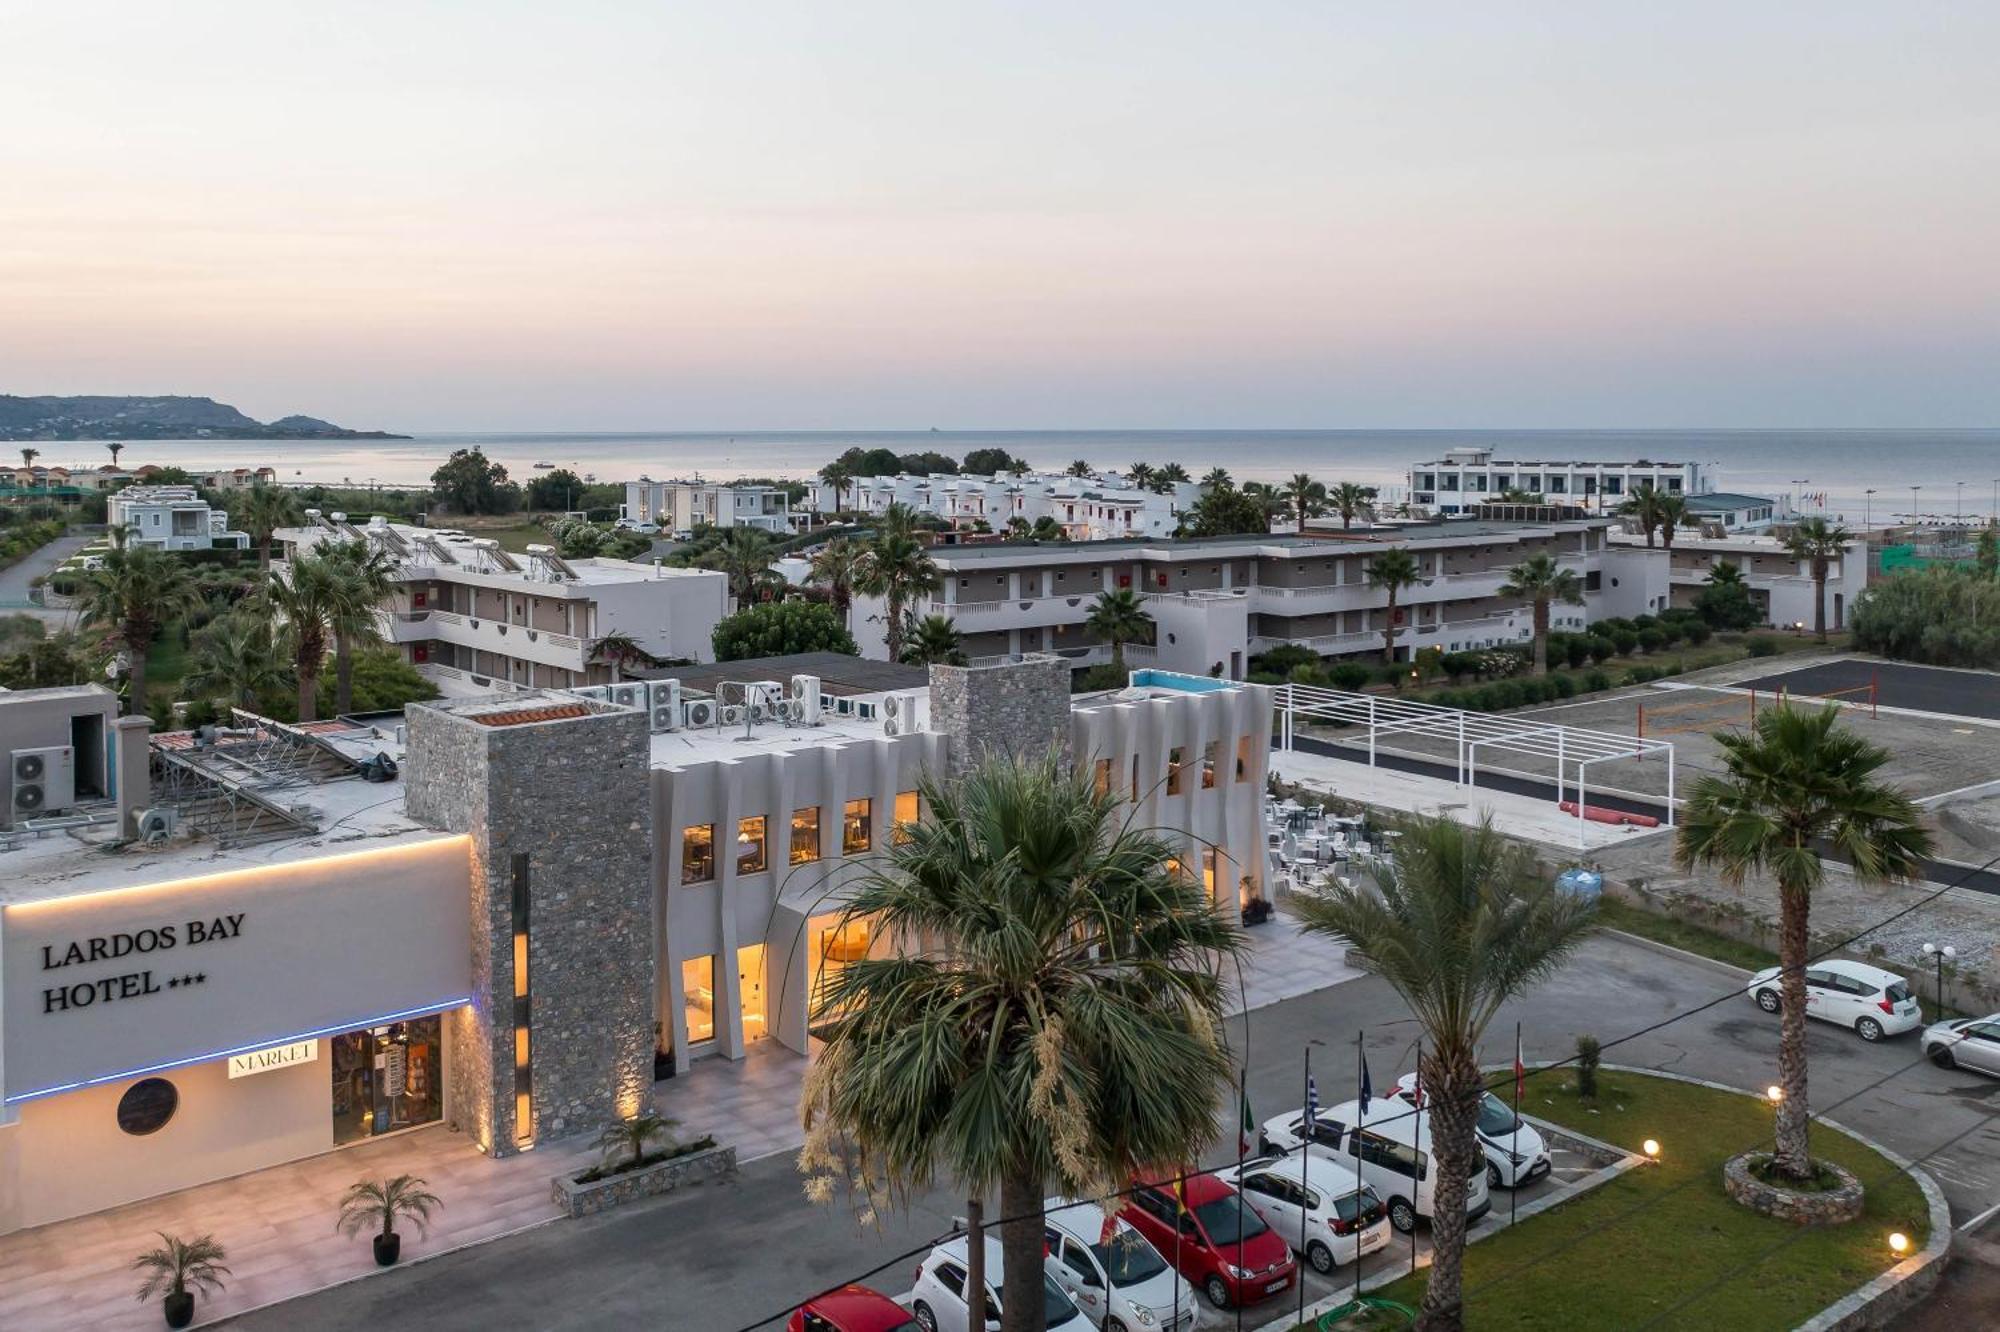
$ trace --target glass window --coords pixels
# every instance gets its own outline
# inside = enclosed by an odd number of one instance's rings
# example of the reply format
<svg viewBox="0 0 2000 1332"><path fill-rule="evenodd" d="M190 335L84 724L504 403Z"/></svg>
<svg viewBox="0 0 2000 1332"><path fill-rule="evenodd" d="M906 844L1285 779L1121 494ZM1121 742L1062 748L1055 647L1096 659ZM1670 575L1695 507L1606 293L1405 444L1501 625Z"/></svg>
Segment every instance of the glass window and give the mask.
<svg viewBox="0 0 2000 1332"><path fill-rule="evenodd" d="M1217 779L1217 769L1220 759L1220 741L1211 741L1204 747L1202 764L1201 785L1203 789L1214 789Z"/></svg>
<svg viewBox="0 0 2000 1332"><path fill-rule="evenodd" d="M1131 781L1129 789L1130 799L1136 803L1141 797L1142 789L1140 782L1140 757L1135 753L1131 760Z"/></svg>
<svg viewBox="0 0 2000 1332"><path fill-rule="evenodd" d="M855 855L867 853L872 847L872 800L868 798L847 800L844 810L842 837L842 849L844 855Z"/></svg>
<svg viewBox="0 0 2000 1332"><path fill-rule="evenodd" d="M688 884L712 881L715 873L714 848L714 824L688 825L683 831L681 883Z"/></svg>
<svg viewBox="0 0 2000 1332"><path fill-rule="evenodd" d="M1182 770L1185 758L1185 749L1181 745L1170 748L1167 772L1167 795L1179 795L1182 790Z"/></svg>
<svg viewBox="0 0 2000 1332"><path fill-rule="evenodd" d="M1111 789L1112 778L1111 774L1112 762L1108 759L1097 759L1094 765L1094 792L1100 798L1107 796Z"/></svg>
<svg viewBox="0 0 2000 1332"><path fill-rule="evenodd" d="M1061 1246L1061 1262L1081 1278L1086 1284L1094 1286L1100 1284L1095 1265L1077 1241L1065 1238Z"/></svg>
<svg viewBox="0 0 2000 1332"><path fill-rule="evenodd" d="M328 1059L332 1080L333 1139L337 1145L442 1119L441 1020L436 1016L335 1035L328 1041ZM516 1027L517 1050L527 1031ZM524 1132L532 1125L532 1117L516 1127Z"/></svg>
<svg viewBox="0 0 2000 1332"><path fill-rule="evenodd" d="M1486 1093L1482 1099L1477 1120L1478 1131L1489 1136L1504 1136L1514 1132L1517 1124L1516 1116L1507 1104L1491 1093Z"/></svg>
<svg viewBox="0 0 2000 1332"><path fill-rule="evenodd" d="M899 846L909 840L908 826L917 823L921 814L919 795L914 789L897 793L894 808L894 840Z"/></svg>
<svg viewBox="0 0 2000 1332"><path fill-rule="evenodd" d="M936 1270L936 1275L940 1283L952 1294L962 1299L966 1275L965 1271L948 1262L940 1265Z"/></svg>
<svg viewBox="0 0 2000 1332"><path fill-rule="evenodd" d="M1217 885L1218 853L1214 848L1204 849L1201 858L1203 888L1212 902L1215 898Z"/></svg>
<svg viewBox="0 0 2000 1332"><path fill-rule="evenodd" d="M1156 1250L1137 1231L1121 1225L1114 1233L1109 1243L1095 1243L1090 1245L1114 1287L1127 1287L1147 1280L1166 1270L1166 1264Z"/></svg>
<svg viewBox="0 0 2000 1332"><path fill-rule="evenodd" d="M116 1121L120 1130L129 1135L142 1136L153 1133L164 1127L173 1117L178 1107L178 1090L173 1083L163 1078L150 1077L132 1084L121 1096L116 1111Z"/></svg>
<svg viewBox="0 0 2000 1332"><path fill-rule="evenodd" d="M819 828L820 810L818 806L794 809L791 819L789 862L795 866L813 862L820 858Z"/></svg>
<svg viewBox="0 0 2000 1332"><path fill-rule="evenodd" d="M690 1044L712 1040L714 1036L714 958L712 954L685 960L682 965L684 1020L687 1040Z"/></svg>
<svg viewBox="0 0 2000 1332"><path fill-rule="evenodd" d="M737 854L736 871L740 876L762 872L767 868L766 851L766 816L759 815L740 818L737 836Z"/></svg>
<svg viewBox="0 0 2000 1332"><path fill-rule="evenodd" d="M767 1036L767 1016L765 990L765 950L763 944L754 944L738 949L739 991L744 1041L752 1043Z"/></svg>
<svg viewBox="0 0 2000 1332"><path fill-rule="evenodd" d="M1267 1227L1255 1209L1231 1196L1212 1200L1193 1209L1200 1226L1212 1243L1219 1246L1249 1239L1266 1232Z"/></svg>

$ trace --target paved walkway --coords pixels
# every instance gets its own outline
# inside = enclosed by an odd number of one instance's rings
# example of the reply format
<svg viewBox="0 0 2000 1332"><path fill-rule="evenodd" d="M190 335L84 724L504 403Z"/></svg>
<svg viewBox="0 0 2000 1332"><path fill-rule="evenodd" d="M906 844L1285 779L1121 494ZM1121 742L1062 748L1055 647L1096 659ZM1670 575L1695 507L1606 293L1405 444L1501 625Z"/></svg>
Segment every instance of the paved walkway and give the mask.
<svg viewBox="0 0 2000 1332"><path fill-rule="evenodd" d="M0 572L0 614L28 614L41 619L53 629L60 627L70 619L68 610L50 610L34 605L28 597L34 578L47 575L62 562L96 538L89 535L73 535L58 538Z"/></svg>

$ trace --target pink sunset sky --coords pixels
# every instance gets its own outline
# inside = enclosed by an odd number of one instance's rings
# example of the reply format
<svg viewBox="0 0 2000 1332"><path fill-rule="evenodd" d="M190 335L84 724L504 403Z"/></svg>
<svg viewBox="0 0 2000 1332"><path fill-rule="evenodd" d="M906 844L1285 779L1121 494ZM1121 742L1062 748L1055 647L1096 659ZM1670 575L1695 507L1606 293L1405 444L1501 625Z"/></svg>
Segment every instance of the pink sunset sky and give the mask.
<svg viewBox="0 0 2000 1332"><path fill-rule="evenodd" d="M262 418L300 410L351 425L415 430L1451 426L1992 425L2000 421L2000 6L1922 4L791 3L96 4L7 4L8 75L0 89L0 393L209 393Z"/></svg>

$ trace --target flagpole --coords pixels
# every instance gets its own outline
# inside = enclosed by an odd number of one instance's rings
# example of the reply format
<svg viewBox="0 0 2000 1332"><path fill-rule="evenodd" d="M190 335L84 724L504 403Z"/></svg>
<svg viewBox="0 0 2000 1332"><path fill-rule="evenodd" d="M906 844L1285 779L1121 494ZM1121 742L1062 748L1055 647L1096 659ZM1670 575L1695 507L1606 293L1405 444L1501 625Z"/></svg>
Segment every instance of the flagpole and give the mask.
<svg viewBox="0 0 2000 1332"><path fill-rule="evenodd" d="M1513 1139L1510 1150L1510 1164L1514 1171L1513 1186L1510 1190L1510 1228L1517 1220L1520 1187L1520 1161L1518 1151L1518 1137L1520 1125L1520 1109L1524 1068L1522 1060L1522 1024L1517 1020L1517 1032L1514 1089L1514 1114Z"/></svg>
<svg viewBox="0 0 2000 1332"><path fill-rule="evenodd" d="M1316 1129L1316 1101L1311 1073L1311 1048L1309 1043L1305 1049L1304 1066L1305 1142L1301 1154L1301 1174L1300 1241L1300 1259L1302 1264L1307 1261L1307 1226L1310 1209L1309 1166ZM1304 1324L1305 1291L1303 1275L1304 1267L1298 1268L1297 1309L1297 1322Z"/></svg>
<svg viewBox="0 0 2000 1332"><path fill-rule="evenodd" d="M1423 1140L1422 1129L1423 1125L1422 1046L1422 1039L1419 1035L1416 1044L1416 1080L1415 1087L1416 1119L1414 1141L1420 1144ZM1417 1271L1417 1227L1414 1223L1414 1198L1412 1202L1413 1222L1410 1239L1411 1265L1411 1275Z"/></svg>
<svg viewBox="0 0 2000 1332"><path fill-rule="evenodd" d="M1358 1168L1360 1163L1359 1155L1358 1151L1350 1153L1354 1160L1356 1190L1355 1197L1356 1227L1355 1298L1358 1302L1362 1294L1362 1277L1361 1268L1363 1227L1359 1224L1360 1208L1359 1201L1363 1187ZM1357 1060L1359 1083L1361 1093L1358 1103L1359 1113L1356 1131L1357 1136L1364 1128L1369 1089L1365 1062L1364 1031L1357 1030Z"/></svg>
<svg viewBox="0 0 2000 1332"><path fill-rule="evenodd" d="M1237 1256L1237 1269L1242 1270L1245 1260L1245 1252L1243 1234L1246 1203L1242 1186L1243 1167L1245 1156L1245 1137L1239 1130L1238 1139L1236 1190L1238 1201L1237 1234L1236 1238ZM1239 1070L1239 1116L1241 1106L1247 1103L1247 1064ZM1245 1300L1239 1297L1236 1302L1236 1322L1237 1332L1242 1332L1242 1323Z"/></svg>
<svg viewBox="0 0 2000 1332"><path fill-rule="evenodd" d="M1174 1216L1174 1267L1175 1271L1173 1307L1174 1326L1178 1328L1178 1316L1181 1286L1182 1248L1182 1217L1185 1207L1181 1181L1176 1180L1172 1187L1176 1205Z"/></svg>

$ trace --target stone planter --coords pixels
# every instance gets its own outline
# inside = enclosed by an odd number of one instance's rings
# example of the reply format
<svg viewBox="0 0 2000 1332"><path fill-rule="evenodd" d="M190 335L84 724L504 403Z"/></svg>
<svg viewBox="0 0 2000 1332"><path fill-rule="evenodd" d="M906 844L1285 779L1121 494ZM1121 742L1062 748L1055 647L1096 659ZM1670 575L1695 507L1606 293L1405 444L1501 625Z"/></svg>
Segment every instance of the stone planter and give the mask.
<svg viewBox="0 0 2000 1332"><path fill-rule="evenodd" d="M1737 1156L1724 1163L1724 1189L1735 1202L1763 1215L1803 1225L1835 1225L1853 1221L1861 1215L1864 1205L1863 1185L1852 1173L1824 1158L1815 1159L1815 1165L1834 1174L1841 1181L1835 1189L1815 1191L1794 1190L1760 1179L1751 1171L1751 1165L1768 1159L1769 1153L1757 1152Z"/></svg>
<svg viewBox="0 0 2000 1332"><path fill-rule="evenodd" d="M720 1179L732 1178L737 1172L736 1148L732 1146L712 1148L613 1175L587 1183L577 1183L572 1176L563 1175L552 1178L552 1195L556 1205L572 1218L593 1214L623 1204Z"/></svg>

